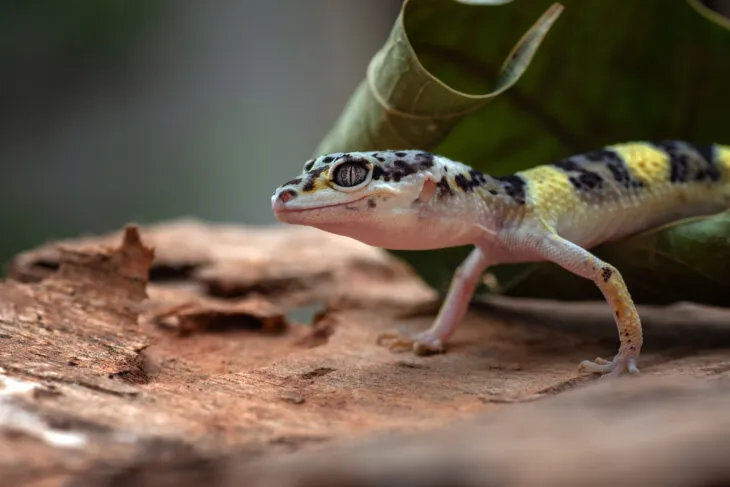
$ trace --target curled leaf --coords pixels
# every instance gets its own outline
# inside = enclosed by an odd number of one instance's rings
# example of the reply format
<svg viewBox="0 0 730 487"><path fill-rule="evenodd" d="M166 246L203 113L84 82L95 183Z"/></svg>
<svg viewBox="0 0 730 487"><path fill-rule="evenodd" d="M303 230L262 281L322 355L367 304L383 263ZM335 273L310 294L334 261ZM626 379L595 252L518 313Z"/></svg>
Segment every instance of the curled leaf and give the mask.
<svg viewBox="0 0 730 487"><path fill-rule="evenodd" d="M716 23L722 27L730 29L730 18L710 8L700 0L687 0L688 4L700 14L709 20ZM717 2L717 7L723 9L727 15L730 15L730 4Z"/></svg>
<svg viewBox="0 0 730 487"><path fill-rule="evenodd" d="M475 35L475 42L488 44L490 39L482 34L491 32L485 9L490 7L469 5L449 0L413 1L406 0L386 43L375 55L368 66L366 78L358 87L337 122L316 150L316 155L331 152L354 150L374 150L394 148L415 148L428 149L437 146L462 118L480 108L492 99L512 86L526 70L548 31L562 11L562 6L554 3L522 37L509 55L496 75L494 84L489 88L483 87L479 93L472 94L460 91L432 74L424 67L419 56L418 41L424 39L433 40L456 32L464 36ZM482 22L475 24L468 19L479 11ZM432 29L434 21L444 28ZM473 4L494 2L467 2Z"/></svg>

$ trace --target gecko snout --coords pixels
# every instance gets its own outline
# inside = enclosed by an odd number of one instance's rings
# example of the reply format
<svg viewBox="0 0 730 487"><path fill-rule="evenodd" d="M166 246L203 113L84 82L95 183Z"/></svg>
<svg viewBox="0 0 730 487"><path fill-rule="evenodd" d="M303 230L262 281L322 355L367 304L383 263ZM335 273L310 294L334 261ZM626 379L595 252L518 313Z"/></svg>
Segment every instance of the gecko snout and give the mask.
<svg viewBox="0 0 730 487"><path fill-rule="evenodd" d="M272 209L276 211L287 209L285 204L297 197L297 192L292 189L279 189L272 197Z"/></svg>

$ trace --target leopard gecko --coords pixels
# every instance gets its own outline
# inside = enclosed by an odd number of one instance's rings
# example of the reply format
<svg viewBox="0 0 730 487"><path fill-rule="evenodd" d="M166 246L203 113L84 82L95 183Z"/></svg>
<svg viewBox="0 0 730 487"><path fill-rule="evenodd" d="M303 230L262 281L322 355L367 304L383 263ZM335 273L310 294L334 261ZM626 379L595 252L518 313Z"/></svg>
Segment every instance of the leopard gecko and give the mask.
<svg viewBox="0 0 730 487"><path fill-rule="evenodd" d="M716 213L730 208L730 146L672 141L619 143L505 176L490 176L459 162L422 150L389 150L327 154L305 162L301 175L275 189L271 202L276 219L291 224L306 225L382 248L398 250L423 250L468 245L475 246L457 269L435 322L429 329L410 337L388 332L379 338L392 338L392 345L407 345L417 354L440 353L464 316L481 276L489 266L507 263L551 261L580 276L593 281L610 305L619 332L620 348L612 360L582 361L578 369L591 373L618 375L639 373L637 362L643 342L641 320L619 270L590 253L592 247L682 218Z"/></svg>

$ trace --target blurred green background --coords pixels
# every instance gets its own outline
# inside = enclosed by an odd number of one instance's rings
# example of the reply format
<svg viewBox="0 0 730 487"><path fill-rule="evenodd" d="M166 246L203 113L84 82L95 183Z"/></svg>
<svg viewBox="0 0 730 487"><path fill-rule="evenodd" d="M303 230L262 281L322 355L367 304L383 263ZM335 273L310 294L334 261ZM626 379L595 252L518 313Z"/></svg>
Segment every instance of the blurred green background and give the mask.
<svg viewBox="0 0 730 487"><path fill-rule="evenodd" d="M0 182L0 261L5 262L14 254L48 240L116 229L128 221L149 222L184 216L252 224L273 223L269 197L276 186L296 174L342 110L343 106L364 74L368 62L387 37L401 5L400 0L309 0L206 2L187 0L4 0L0 2L0 157L3 161Z"/></svg>

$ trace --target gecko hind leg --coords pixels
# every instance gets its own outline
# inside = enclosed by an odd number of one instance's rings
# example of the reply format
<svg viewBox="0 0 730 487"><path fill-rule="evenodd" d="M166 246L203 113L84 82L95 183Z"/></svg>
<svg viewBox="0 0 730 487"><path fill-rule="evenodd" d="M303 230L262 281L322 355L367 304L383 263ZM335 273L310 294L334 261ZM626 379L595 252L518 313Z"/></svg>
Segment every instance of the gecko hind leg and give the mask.
<svg viewBox="0 0 730 487"><path fill-rule="evenodd" d="M434 323L429 329L410 336L404 336L396 332L383 332L377 338L377 344L386 346L392 350L401 350L411 348L416 355L425 355L444 352L444 344L455 331L464 316L482 274L488 265L485 255L479 248L474 248L467 258L456 270L453 277L445 300Z"/></svg>
<svg viewBox="0 0 730 487"><path fill-rule="evenodd" d="M584 360L579 366L580 371L605 375L618 376L626 372L634 375L639 373L637 362L643 341L640 318L623 279L615 267L599 259L583 248L555 234L549 234L538 247L538 251L543 257L580 276L592 280L601 291L613 312L620 339L619 351L611 361L599 358L594 361Z"/></svg>

